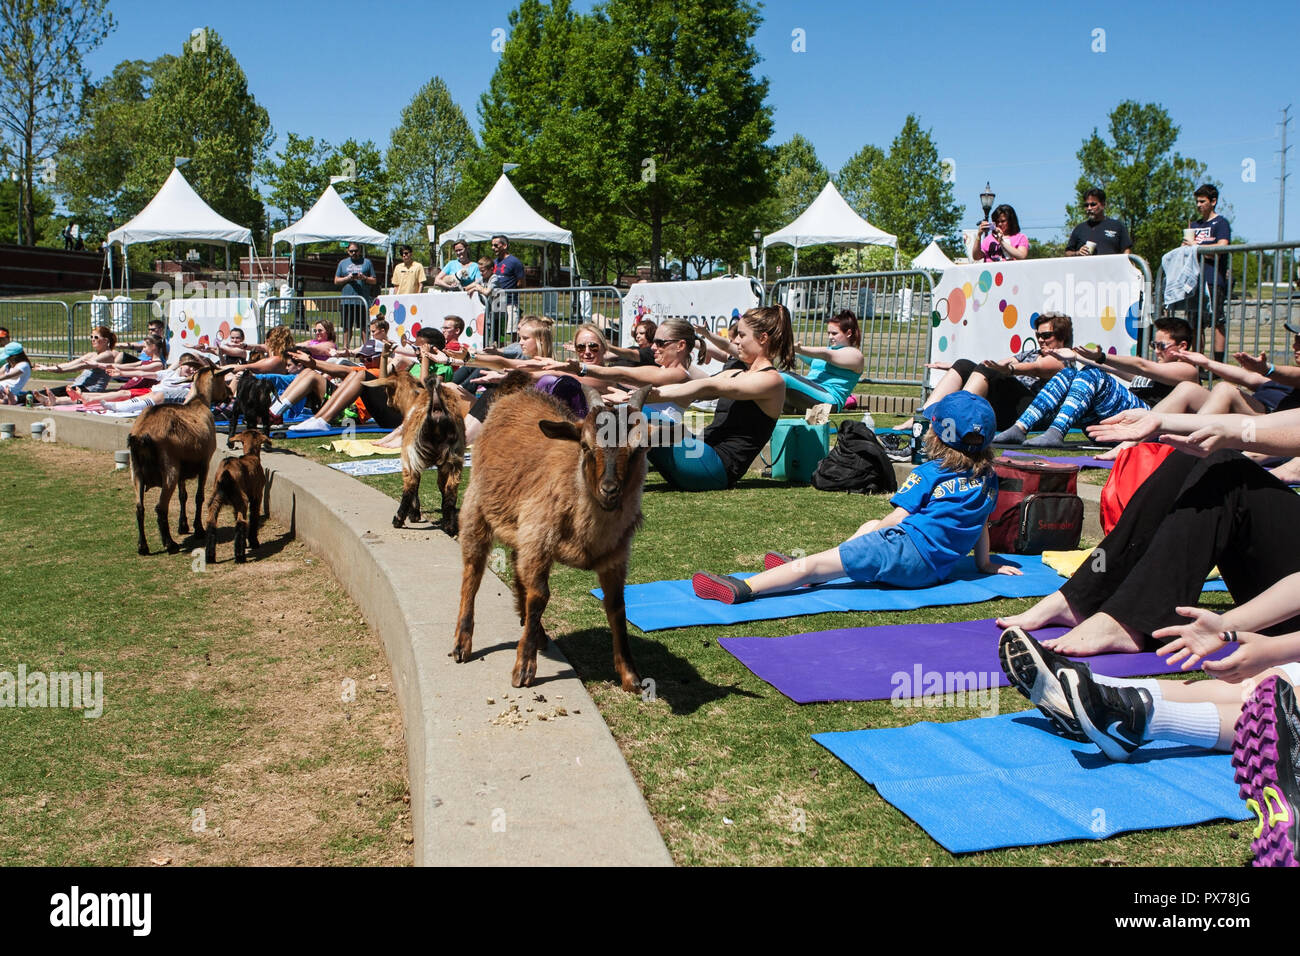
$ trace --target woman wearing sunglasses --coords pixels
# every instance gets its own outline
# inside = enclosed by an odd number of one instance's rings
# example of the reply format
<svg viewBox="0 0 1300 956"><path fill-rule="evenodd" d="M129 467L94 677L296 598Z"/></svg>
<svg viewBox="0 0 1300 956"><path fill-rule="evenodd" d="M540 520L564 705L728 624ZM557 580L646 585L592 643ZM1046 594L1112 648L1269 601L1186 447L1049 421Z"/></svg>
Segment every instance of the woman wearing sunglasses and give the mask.
<svg viewBox="0 0 1300 956"><path fill-rule="evenodd" d="M666 320L655 328L651 344L656 364L645 366L623 366L605 367L603 361L596 361L597 352L591 347L592 337L583 333L591 326L584 326L575 339L575 348L579 358L563 362L553 360L542 364L546 371L591 379L598 390L617 382L634 387L645 385L659 386L686 382L690 377L689 370L695 345L695 332L687 321L675 318Z"/></svg>
<svg viewBox="0 0 1300 956"><path fill-rule="evenodd" d="M1046 382L1013 425L995 436L995 442L1033 446L1060 446L1070 428L1097 422L1130 409L1148 409L1151 403L1165 397L1178 383L1195 381L1197 368L1175 359L1176 352L1190 345L1192 334L1191 326L1182 319L1166 318L1157 322L1154 343L1157 360L1153 362L1129 356L1109 356L1102 349L1090 350L1082 347L1049 349L1048 354L1068 364ZM1050 423L1042 435L1027 439L1028 431L1045 420ZM1076 360L1083 363L1083 368L1074 367ZM1139 381L1138 370L1144 373ZM1130 381L1129 387L1120 380Z"/></svg>
<svg viewBox="0 0 1300 956"><path fill-rule="evenodd" d="M104 392L109 382L108 368L123 361L123 352L116 348L116 335L106 325L93 328L90 338L92 350L69 362L47 365L37 365L33 371L69 372L81 369L81 374L70 384L75 389L85 392ZM45 405L63 404L76 401L68 396L68 385L33 393Z"/></svg>

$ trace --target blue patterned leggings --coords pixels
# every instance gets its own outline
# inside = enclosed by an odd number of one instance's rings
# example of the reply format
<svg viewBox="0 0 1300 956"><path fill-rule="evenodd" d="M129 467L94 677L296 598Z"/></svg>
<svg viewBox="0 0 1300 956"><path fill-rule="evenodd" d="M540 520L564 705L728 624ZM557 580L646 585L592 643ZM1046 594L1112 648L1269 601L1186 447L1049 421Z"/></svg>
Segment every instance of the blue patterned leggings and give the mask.
<svg viewBox="0 0 1300 956"><path fill-rule="evenodd" d="M1073 426L1090 424L1129 409L1150 407L1111 376L1097 368L1089 367L1074 369L1067 367L1050 379L1042 388L1016 422L1026 433L1050 415L1054 415L1050 425L1064 434Z"/></svg>

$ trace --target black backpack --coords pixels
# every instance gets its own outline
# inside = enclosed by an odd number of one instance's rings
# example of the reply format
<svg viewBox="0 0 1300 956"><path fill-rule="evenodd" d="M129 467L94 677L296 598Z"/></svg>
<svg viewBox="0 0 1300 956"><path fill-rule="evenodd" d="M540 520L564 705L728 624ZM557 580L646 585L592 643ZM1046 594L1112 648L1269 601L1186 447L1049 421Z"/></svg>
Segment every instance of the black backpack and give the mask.
<svg viewBox="0 0 1300 956"><path fill-rule="evenodd" d="M840 423L836 445L819 465L811 479L812 487L825 491L840 491L865 494L894 493L897 489L897 482L891 461L872 430L861 422L847 420Z"/></svg>

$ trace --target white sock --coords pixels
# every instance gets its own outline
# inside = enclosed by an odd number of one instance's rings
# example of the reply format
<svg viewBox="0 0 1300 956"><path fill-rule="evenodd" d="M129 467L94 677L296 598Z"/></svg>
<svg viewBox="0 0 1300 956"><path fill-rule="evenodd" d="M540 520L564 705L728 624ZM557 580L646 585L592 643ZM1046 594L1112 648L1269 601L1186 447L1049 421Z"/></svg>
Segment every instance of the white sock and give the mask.
<svg viewBox="0 0 1300 956"><path fill-rule="evenodd" d="M108 407L115 411L124 412L140 412L153 406L154 402L147 396L140 396L120 402L114 403L109 403Z"/></svg>
<svg viewBox="0 0 1300 956"><path fill-rule="evenodd" d="M1111 677L1093 672L1092 677L1095 683L1109 686L1122 687L1133 687L1146 689L1151 695L1154 700L1163 700L1162 681L1152 678L1140 679Z"/></svg>
<svg viewBox="0 0 1300 956"><path fill-rule="evenodd" d="M271 414L281 414L288 405L288 403L278 398L270 405L270 410Z"/></svg>
<svg viewBox="0 0 1300 956"><path fill-rule="evenodd" d="M1163 739L1210 749L1214 748L1220 736L1220 718L1217 706L1209 702L1188 703L1161 700L1155 701L1151 719L1144 735L1145 740Z"/></svg>

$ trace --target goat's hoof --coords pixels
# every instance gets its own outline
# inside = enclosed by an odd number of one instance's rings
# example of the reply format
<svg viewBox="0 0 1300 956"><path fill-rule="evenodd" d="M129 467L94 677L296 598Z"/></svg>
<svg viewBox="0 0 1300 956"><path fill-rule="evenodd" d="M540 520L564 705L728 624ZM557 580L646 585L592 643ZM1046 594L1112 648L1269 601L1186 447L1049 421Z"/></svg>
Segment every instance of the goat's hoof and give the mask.
<svg viewBox="0 0 1300 956"><path fill-rule="evenodd" d="M634 672L630 672L621 676L620 685L622 690L629 693L641 693L643 689L642 683L638 675Z"/></svg>
<svg viewBox="0 0 1300 956"><path fill-rule="evenodd" d="M471 646L467 643L463 644L458 640L454 646L452 654L453 658L456 663L465 663L470 659L471 653Z"/></svg>
<svg viewBox="0 0 1300 956"><path fill-rule="evenodd" d="M137 553L142 556L148 556L150 552L147 544L142 543L137 546Z"/></svg>
<svg viewBox="0 0 1300 956"><path fill-rule="evenodd" d="M166 550L168 554L175 554L180 553L181 549L180 545L175 542L171 542L166 545Z"/></svg>
<svg viewBox="0 0 1300 956"><path fill-rule="evenodd" d="M534 660L522 666L517 665L512 672L512 686L517 687L524 687L531 686L536 676L536 661Z"/></svg>

